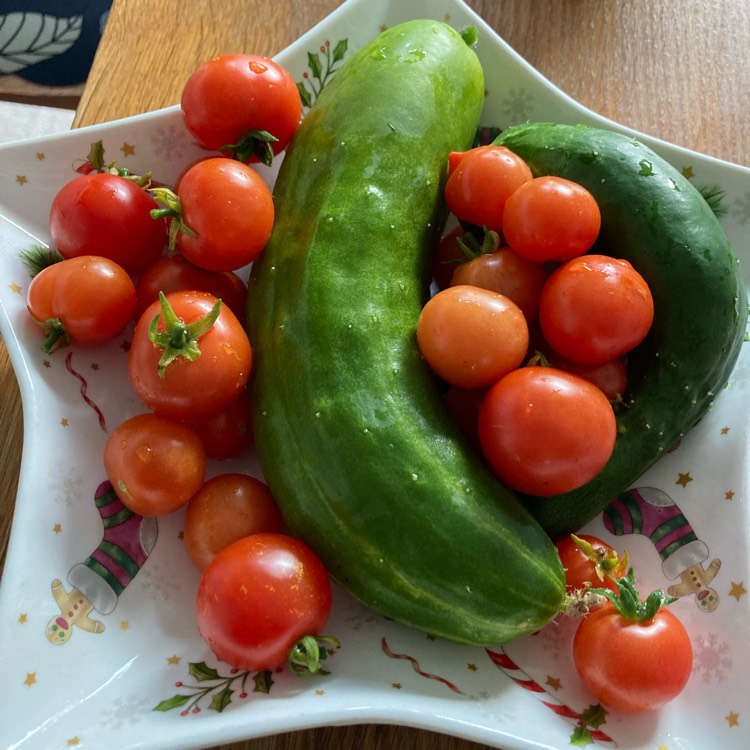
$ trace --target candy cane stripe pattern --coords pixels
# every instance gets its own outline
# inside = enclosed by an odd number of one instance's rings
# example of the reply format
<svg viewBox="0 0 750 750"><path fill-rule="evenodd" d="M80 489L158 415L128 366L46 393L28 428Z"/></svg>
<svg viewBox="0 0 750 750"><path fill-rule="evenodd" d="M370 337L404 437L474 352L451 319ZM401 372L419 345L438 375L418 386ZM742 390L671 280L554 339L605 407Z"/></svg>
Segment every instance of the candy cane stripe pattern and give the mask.
<svg viewBox="0 0 750 750"><path fill-rule="evenodd" d="M534 680L525 672L502 650L498 651L486 649L486 652L494 664L517 684L532 693L546 706L556 714L566 719L576 727L585 725L580 714L546 691L539 683ZM617 744L610 736L598 728L590 727L589 731L593 742L602 747L609 748L616 748Z"/></svg>

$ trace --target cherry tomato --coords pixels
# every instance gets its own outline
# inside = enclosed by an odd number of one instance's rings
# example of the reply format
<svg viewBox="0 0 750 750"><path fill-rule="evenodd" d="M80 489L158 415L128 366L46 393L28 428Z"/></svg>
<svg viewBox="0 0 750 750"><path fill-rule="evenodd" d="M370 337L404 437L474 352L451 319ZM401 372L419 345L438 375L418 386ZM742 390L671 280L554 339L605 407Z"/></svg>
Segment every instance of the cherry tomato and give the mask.
<svg viewBox="0 0 750 750"><path fill-rule="evenodd" d="M269 238L274 220L274 206L270 189L255 170L243 163L222 157L200 160L185 172L179 184L178 193L183 229L177 232L176 246L189 261L200 268L212 271L233 271L241 268L253 261L261 254Z"/></svg>
<svg viewBox="0 0 750 750"><path fill-rule="evenodd" d="M186 509L184 524L184 543L189 556L198 569L203 570L223 548L243 537L262 532L281 533L284 529L283 517L266 485L255 477L239 473L224 473L207 480L190 500Z"/></svg>
<svg viewBox="0 0 750 750"><path fill-rule="evenodd" d="M222 299L223 303L232 310L239 320L244 320L246 295L247 289L245 283L236 273L229 271L207 271L192 264L179 254L164 255L147 268L136 281L137 303L135 314L137 320L149 305L159 299L159 292L166 294L176 291L204 291Z"/></svg>
<svg viewBox="0 0 750 750"><path fill-rule="evenodd" d="M469 284L502 294L516 303L529 323L537 319L542 290L549 274L545 266L525 260L508 248L503 248L494 252L480 255L473 260L455 265L451 285Z"/></svg>
<svg viewBox="0 0 750 750"><path fill-rule="evenodd" d="M599 364L623 355L639 344L647 334L654 318L654 303L648 284L629 262L600 255L586 255L569 261L555 270L548 280L542 293L539 320L544 337L552 349L571 360L587 364Z"/></svg>
<svg viewBox="0 0 750 750"><path fill-rule="evenodd" d="M683 624L670 610L659 604L662 592L655 592L644 602L639 601L636 590L628 599L635 599L636 606L624 606L620 603L625 597L614 598L592 611L582 619L574 636L573 655L575 667L581 679L599 702L611 709L631 713L649 712L660 708L682 692L691 674L693 661L693 651L690 638ZM620 580L621 591L632 579L632 574Z"/></svg>
<svg viewBox="0 0 750 750"><path fill-rule="evenodd" d="M202 418L186 421L198 434L205 447L207 456L213 459L221 460L235 457L247 450L254 444L254 436L252 428L252 407L249 391L245 388L240 391L238 398L216 413Z"/></svg>
<svg viewBox="0 0 750 750"><path fill-rule="evenodd" d="M615 417L609 401L597 387L580 377L551 367L526 366L511 372L489 389L480 409L478 428L482 450L490 466L507 485L526 494L543 497L570 491L590 481L606 465L614 448L616 433Z"/></svg>
<svg viewBox="0 0 750 750"><path fill-rule="evenodd" d="M524 183L532 179L532 174L527 164L519 157L505 147L492 145L476 147L466 152L451 172L445 186L445 198L448 207L460 221L487 228L498 232L502 230L505 205L510 195Z"/></svg>
<svg viewBox="0 0 750 750"><path fill-rule="evenodd" d="M566 535L554 542L565 571L566 592L570 594L591 587L605 587L616 592L618 588L615 579L623 577L626 573L627 556L621 560L611 545L590 534Z"/></svg>
<svg viewBox="0 0 750 750"><path fill-rule="evenodd" d="M538 262L554 261L561 262L585 253L591 248L599 233L601 220L598 204L589 191L577 183L556 176L541 176L533 179L520 186L506 201L502 227L507 244L521 257Z"/></svg>
<svg viewBox="0 0 750 750"><path fill-rule="evenodd" d="M50 210L49 225L53 243L64 258L86 255L104 256L116 262L132 276L137 275L161 255L167 243L166 224L164 220L151 218L150 211L159 207L150 194L131 180L117 174L96 172L77 177L64 185L53 199Z"/></svg>
<svg viewBox="0 0 750 750"><path fill-rule="evenodd" d="M479 388L488 386L521 363L528 348L528 328L522 312L517 305L505 296L475 287L463 285L448 288L433 296L423 308L417 323L417 342L424 358L436 373L448 383L466 388Z"/></svg>
<svg viewBox="0 0 750 750"><path fill-rule="evenodd" d="M104 447L103 461L107 476L122 503L132 511L144 516L159 516L169 514L186 504L205 481L206 458L203 446L196 433L185 424L150 413L143 413L127 419L111 433Z"/></svg>
<svg viewBox="0 0 750 750"><path fill-rule="evenodd" d="M136 393L150 409L165 416L181 419L194 419L215 414L237 399L248 381L252 364L252 352L246 333L234 314L211 295L203 292L181 291L165 296L166 309L158 301L149 306L136 324L128 359L130 381ZM207 330L203 330L218 310L218 315Z"/></svg>
<svg viewBox="0 0 750 750"><path fill-rule="evenodd" d="M31 315L43 329L48 338L42 347L47 353L68 343L83 345L98 345L109 340L124 330L132 317L136 302L136 289L130 276L117 264L109 259L97 256L79 256L50 265L36 275L30 283L27 295L27 306Z"/></svg>
<svg viewBox="0 0 750 750"><path fill-rule="evenodd" d="M250 671L272 670L282 666L299 641L306 636L320 636L330 614L332 596L330 584L325 568L310 548L297 538L276 533L259 533L241 539L224 548L204 570L198 587L196 611L199 632L213 652L218 658L237 668Z"/></svg>
<svg viewBox="0 0 750 750"><path fill-rule="evenodd" d="M298 126L301 118L302 103L296 83L288 71L271 59L256 55L234 53L221 55L205 62L196 69L188 79L182 91L181 108L184 122L189 132L206 148L213 150L227 150L242 161L262 161L269 164L271 157L285 149Z"/></svg>
<svg viewBox="0 0 750 750"><path fill-rule="evenodd" d="M577 374L600 388L610 401L616 403L622 399L627 390L628 380L627 366L624 359L620 357L598 364L589 365L572 361L553 352L548 357L549 363L556 368Z"/></svg>

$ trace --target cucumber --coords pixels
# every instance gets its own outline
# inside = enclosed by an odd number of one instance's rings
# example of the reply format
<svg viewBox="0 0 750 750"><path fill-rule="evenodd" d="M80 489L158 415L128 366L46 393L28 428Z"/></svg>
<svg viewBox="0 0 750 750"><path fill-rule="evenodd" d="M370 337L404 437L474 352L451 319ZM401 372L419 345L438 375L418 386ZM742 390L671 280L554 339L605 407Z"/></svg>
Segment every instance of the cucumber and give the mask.
<svg viewBox="0 0 750 750"><path fill-rule="evenodd" d="M441 22L417 20L388 29L346 61L307 113L285 156L275 188L276 219L270 242L251 272L247 326L255 353L251 385L257 450L264 476L291 529L314 548L335 580L370 608L392 619L453 641L481 645L502 643L536 631L557 614L564 598L564 573L549 537L515 497L491 474L449 417L437 381L419 355L415 332L420 311L428 296L431 264L446 214L442 200L449 151L470 147L483 103L483 74L476 54L457 32Z"/></svg>
<svg viewBox="0 0 750 750"><path fill-rule="evenodd" d="M703 416L726 384L739 355L748 319L747 297L737 258L716 216L699 192L681 173L646 146L628 135L586 126L539 123L511 127L494 140L526 159L534 175L554 174L583 184L597 200L603 218L596 251L627 260L645 277L654 298L655 320L647 339L628 356L629 389L625 407L618 412L618 437L614 453L604 470L594 480L577 490L550 498L524 498L525 504L553 538L573 532L597 515L675 444Z"/></svg>

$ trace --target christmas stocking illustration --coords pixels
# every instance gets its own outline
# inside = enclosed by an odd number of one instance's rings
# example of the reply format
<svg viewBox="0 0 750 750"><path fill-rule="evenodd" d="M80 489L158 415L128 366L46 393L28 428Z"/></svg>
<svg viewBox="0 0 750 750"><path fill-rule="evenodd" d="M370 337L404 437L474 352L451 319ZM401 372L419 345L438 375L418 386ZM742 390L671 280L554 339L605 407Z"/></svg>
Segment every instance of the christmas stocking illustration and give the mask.
<svg viewBox="0 0 750 750"><path fill-rule="evenodd" d="M96 490L95 503L104 527L103 537L99 545L84 562L74 565L68 573L68 581L72 589L68 593L60 579L55 579L50 587L61 614L49 620L46 630L48 640L55 645L62 645L70 639L75 626L92 633L102 633L105 625L92 617L92 610L104 616L113 611L120 595L133 579L144 564L155 544L158 530L156 519L143 517L127 509L118 498L109 482L105 480Z"/></svg>
<svg viewBox="0 0 750 750"><path fill-rule="evenodd" d="M719 602L718 593L707 585L716 575L722 562L718 559L712 560L705 569L702 564L709 558L709 549L697 536L680 509L667 494L657 488L643 487L624 492L604 511L603 520L605 527L614 535L642 534L650 538L662 560L662 569L668 579L680 578L680 582L668 588L668 595L677 596L695 595L697 605L702 611L711 612L717 608Z"/></svg>

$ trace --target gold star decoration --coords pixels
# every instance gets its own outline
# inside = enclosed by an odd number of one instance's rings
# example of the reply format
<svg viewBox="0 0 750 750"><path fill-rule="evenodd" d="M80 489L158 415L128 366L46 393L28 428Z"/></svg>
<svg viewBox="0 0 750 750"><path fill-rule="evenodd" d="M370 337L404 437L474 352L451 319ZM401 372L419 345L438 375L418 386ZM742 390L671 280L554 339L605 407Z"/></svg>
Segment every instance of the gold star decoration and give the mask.
<svg viewBox="0 0 750 750"><path fill-rule="evenodd" d="M57 534L61 533L62 529L62 527L60 523L55 523L53 526L53 531L56 535Z"/></svg>
<svg viewBox="0 0 750 750"><path fill-rule="evenodd" d="M319 689L315 691L315 694L319 696L325 695L325 692L327 692L323 689Z"/></svg>
<svg viewBox="0 0 750 750"><path fill-rule="evenodd" d="M127 620L122 620L120 623L120 629L124 631L129 630L130 628L129 621Z"/></svg>
<svg viewBox="0 0 750 750"><path fill-rule="evenodd" d="M35 672L27 673L24 682L28 687L30 687L37 682L36 674Z"/></svg>
<svg viewBox="0 0 750 750"><path fill-rule="evenodd" d="M682 169L682 174L686 179L690 179L694 176L694 172L692 167L691 166L687 166Z"/></svg>
<svg viewBox="0 0 750 750"><path fill-rule="evenodd" d="M91 369L95 371L97 371L101 368L100 367L98 363L92 363L91 365Z"/></svg>
<svg viewBox="0 0 750 750"><path fill-rule="evenodd" d="M77 746L80 744L80 740L77 736L75 737L69 738L66 742L66 746L70 747Z"/></svg>
<svg viewBox="0 0 750 750"><path fill-rule="evenodd" d="M725 499L729 501L733 500L735 494L734 491L730 490L725 493Z"/></svg>
<svg viewBox="0 0 750 750"><path fill-rule="evenodd" d="M467 669L470 671L477 671L478 668L477 668L476 664L472 663L468 663L470 664L467 664Z"/></svg>
<svg viewBox="0 0 750 750"><path fill-rule="evenodd" d="M28 617L26 613L24 612L25 613L20 613L18 620L19 624L24 624L28 621Z"/></svg>
<svg viewBox="0 0 750 750"><path fill-rule="evenodd" d="M121 150L124 156L131 156L135 154L135 146L124 142L121 148Z"/></svg>
<svg viewBox="0 0 750 750"><path fill-rule="evenodd" d="M184 540L184 531L182 530L180 530L177 535L177 538L180 540Z"/></svg>
<svg viewBox="0 0 750 750"><path fill-rule="evenodd" d="M392 688L399 690L403 687L402 686L401 683L395 682L393 683L392 684Z"/></svg>
<svg viewBox="0 0 750 750"><path fill-rule="evenodd" d="M743 594L749 593L745 587L743 582L736 582L732 581L731 589L730 590L729 595L735 598L738 602Z"/></svg>
<svg viewBox="0 0 750 750"><path fill-rule="evenodd" d="M20 295L24 288L14 282L12 282L8 284L8 288L15 294L19 294Z"/></svg>
<svg viewBox="0 0 750 750"><path fill-rule="evenodd" d="M169 665L174 665L179 664L181 658L176 655L173 655L169 657L166 660Z"/></svg>
<svg viewBox="0 0 750 750"><path fill-rule="evenodd" d="M51 363L49 360L45 359L42 363L45 368L51 368Z"/></svg>
<svg viewBox="0 0 750 750"><path fill-rule="evenodd" d="M686 487L689 482L693 481L693 478L691 477L689 472L685 473L678 472L678 478L675 483L681 485L683 488Z"/></svg>
<svg viewBox="0 0 750 750"><path fill-rule="evenodd" d="M727 435L730 431L730 427L726 426L724 426L721 430L721 435Z"/></svg>
<svg viewBox="0 0 750 750"><path fill-rule="evenodd" d="M61 426L65 427L69 426L69 422L68 419L63 417L60 421Z"/></svg>
<svg viewBox="0 0 750 750"><path fill-rule="evenodd" d="M16 181L19 185L23 185L28 183L28 178L24 175L17 175L16 177Z"/></svg>
<svg viewBox="0 0 750 750"><path fill-rule="evenodd" d="M35 154L37 160L40 161L44 160L46 157L46 156L44 152L36 152L36 156Z"/></svg>
<svg viewBox="0 0 750 750"><path fill-rule="evenodd" d="M548 675L545 683L556 691L561 690L561 682L560 678Z"/></svg>
<svg viewBox="0 0 750 750"><path fill-rule="evenodd" d="M729 726L730 727L739 726L739 714L731 710L725 718Z"/></svg>

